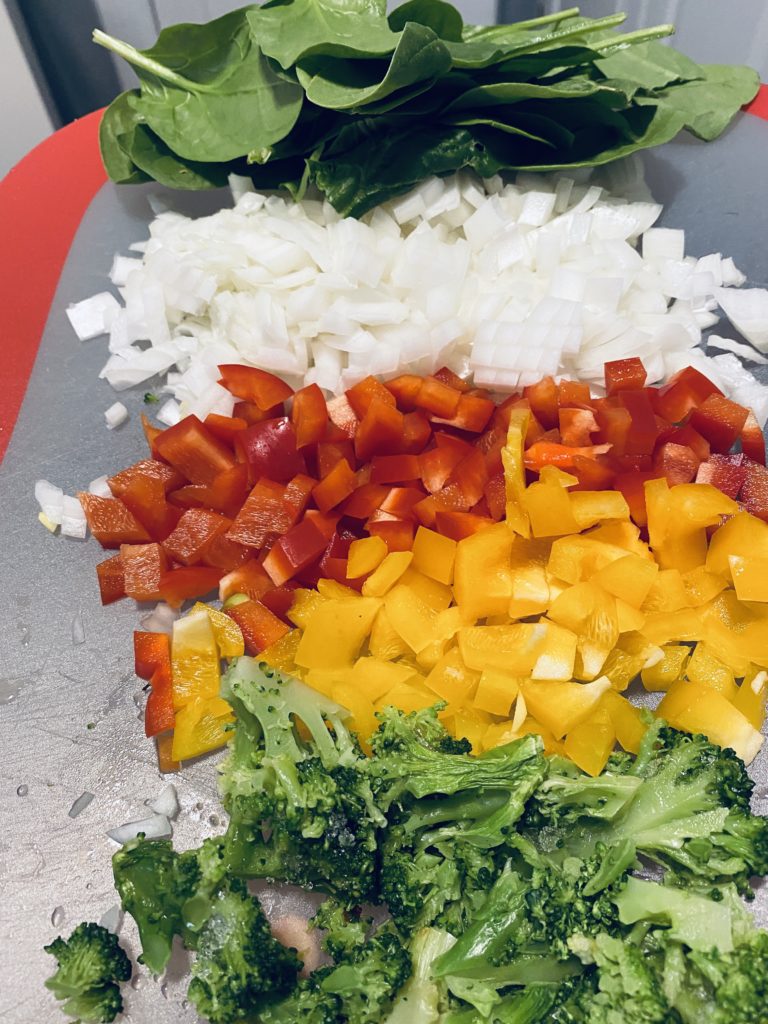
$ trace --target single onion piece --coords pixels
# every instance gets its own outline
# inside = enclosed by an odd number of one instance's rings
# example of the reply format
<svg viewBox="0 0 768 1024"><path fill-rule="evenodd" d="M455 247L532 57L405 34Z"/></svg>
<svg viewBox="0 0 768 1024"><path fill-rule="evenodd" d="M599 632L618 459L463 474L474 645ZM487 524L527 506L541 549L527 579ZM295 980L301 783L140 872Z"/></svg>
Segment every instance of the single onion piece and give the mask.
<svg viewBox="0 0 768 1024"><path fill-rule="evenodd" d="M68 495L63 496L63 507L61 519L61 535L78 539L84 539L87 534L87 521L81 505L78 499Z"/></svg>
<svg viewBox="0 0 768 1024"><path fill-rule="evenodd" d="M142 834L148 839L157 839L170 838L172 834L172 828L168 818L160 814L155 814L142 820L128 822L116 828L107 831L107 835L117 843L122 845Z"/></svg>
<svg viewBox="0 0 768 1024"><path fill-rule="evenodd" d="M69 817L73 819L77 817L87 808L94 798L94 794L85 790L73 803L68 812Z"/></svg>
<svg viewBox="0 0 768 1024"><path fill-rule="evenodd" d="M125 405L120 402L116 402L105 411L105 417L107 428L111 430L119 426L128 419L128 411Z"/></svg>
<svg viewBox="0 0 768 1024"><path fill-rule="evenodd" d="M156 419L161 423L169 427L177 424L181 419L181 412L179 404L173 399L169 399L159 408L156 415Z"/></svg>
<svg viewBox="0 0 768 1024"><path fill-rule="evenodd" d="M152 632L159 632L171 634L174 621L180 617L180 611L172 608L166 604L160 601L152 611L142 616L140 619L141 626L146 630Z"/></svg>
<svg viewBox="0 0 768 1024"><path fill-rule="evenodd" d="M37 481L34 488L35 498L48 520L56 525L61 525L64 509L64 495L62 489L52 484L46 480L42 479Z"/></svg>
<svg viewBox="0 0 768 1024"><path fill-rule="evenodd" d="M104 475L91 481L88 487L88 492L100 497L111 498L113 495L107 483L108 476Z"/></svg>
<svg viewBox="0 0 768 1024"><path fill-rule="evenodd" d="M81 613L79 610L72 619L72 631L73 645L77 646L82 645L85 641L85 633Z"/></svg>
<svg viewBox="0 0 768 1024"><path fill-rule="evenodd" d="M155 813L164 816L170 820L175 820L180 810L180 806L176 789L173 784L168 784L154 800L147 801L147 805Z"/></svg>
<svg viewBox="0 0 768 1024"><path fill-rule="evenodd" d="M726 338L715 335L711 335L707 340L707 348L712 348L733 353L743 359L759 364L768 365L768 357L762 355L750 346L741 343L729 338Z"/></svg>
<svg viewBox="0 0 768 1024"><path fill-rule="evenodd" d="M102 292L67 307L66 314L80 341L85 341L107 333L114 318L120 310L120 306L115 296L107 292Z"/></svg>

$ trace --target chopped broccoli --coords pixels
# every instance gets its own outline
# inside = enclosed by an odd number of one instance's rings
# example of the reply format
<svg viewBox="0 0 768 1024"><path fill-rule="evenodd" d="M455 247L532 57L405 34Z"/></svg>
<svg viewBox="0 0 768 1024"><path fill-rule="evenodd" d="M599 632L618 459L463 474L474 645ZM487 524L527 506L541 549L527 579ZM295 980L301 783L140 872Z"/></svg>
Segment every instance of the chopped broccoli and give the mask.
<svg viewBox="0 0 768 1024"><path fill-rule="evenodd" d="M322 942L322 947L334 960L338 961L364 943L370 924L370 920L364 920L358 915L350 915L343 906L331 898L323 902L309 923L311 927L322 929L325 933Z"/></svg>
<svg viewBox="0 0 768 1024"><path fill-rule="evenodd" d="M124 1009L119 984L130 979L132 972L130 960L119 944L116 936L96 923L80 923L67 940L59 937L43 948L57 959L57 970L45 983L62 1004L64 1012L86 1023L111 1022Z"/></svg>
<svg viewBox="0 0 768 1024"><path fill-rule="evenodd" d="M431 928L422 928L414 934L410 946L412 969L411 977L399 993L385 1024L435 1024L442 1020L441 1013L447 1003L447 990L443 982L433 977L433 962L454 944L455 939L448 931Z"/></svg>

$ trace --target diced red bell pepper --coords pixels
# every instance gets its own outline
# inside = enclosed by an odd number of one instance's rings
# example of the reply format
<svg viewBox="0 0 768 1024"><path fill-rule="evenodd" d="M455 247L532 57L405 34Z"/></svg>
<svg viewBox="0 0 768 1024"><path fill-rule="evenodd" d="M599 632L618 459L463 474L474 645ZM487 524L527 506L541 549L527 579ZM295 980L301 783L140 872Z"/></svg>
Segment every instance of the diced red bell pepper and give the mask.
<svg viewBox="0 0 768 1024"><path fill-rule="evenodd" d="M236 448L243 460L248 463L253 481L263 478L279 482L286 482L296 475L306 473L305 457L297 450L296 436L289 418L281 417L253 425L237 435Z"/></svg>
<svg viewBox="0 0 768 1024"><path fill-rule="evenodd" d="M495 403L490 399L473 394L461 394L458 403L455 414L449 418L435 418L433 422L451 426L458 429L473 433L481 433L487 426L495 411Z"/></svg>
<svg viewBox="0 0 768 1024"><path fill-rule="evenodd" d="M168 570L168 560L165 552L159 543L138 545L121 544L120 553L124 574L126 595L137 601L159 601L160 594L159 590L162 577Z"/></svg>
<svg viewBox="0 0 768 1024"><path fill-rule="evenodd" d="M439 448L444 448L459 453L462 458L470 453L473 449L474 445L470 442L445 431L436 431L434 435L435 444Z"/></svg>
<svg viewBox="0 0 768 1024"><path fill-rule="evenodd" d="M365 415L360 422L354 441L357 458L365 461L377 454L399 454L402 448L404 429L404 415L393 405L389 405L378 399L374 398L371 402Z"/></svg>
<svg viewBox="0 0 768 1024"><path fill-rule="evenodd" d="M149 738L173 728L175 723L175 714L172 695L172 673L170 656L164 662L158 665L150 678L150 691L145 710L145 735Z"/></svg>
<svg viewBox="0 0 768 1024"><path fill-rule="evenodd" d="M609 490L614 488L615 471L607 462L610 456L593 459L578 455L574 459L573 465L570 471L578 478L579 482L574 489L579 490Z"/></svg>
<svg viewBox="0 0 768 1024"><path fill-rule="evenodd" d="M365 484L356 488L356 489L342 507L344 515L356 519L367 519L380 505L390 489L386 486L377 484Z"/></svg>
<svg viewBox="0 0 768 1024"><path fill-rule="evenodd" d="M297 474L287 485L284 492L286 501L295 508L299 515L303 512L307 505L313 490L317 483L315 479L304 474Z"/></svg>
<svg viewBox="0 0 768 1024"><path fill-rule="evenodd" d="M709 442L690 425L687 423L681 426L674 426L666 428L660 433L657 444L672 442L679 445L685 445L692 449L701 462L709 458L711 450Z"/></svg>
<svg viewBox="0 0 768 1024"><path fill-rule="evenodd" d="M387 382L385 386L395 399L397 406L401 411L408 412L413 411L416 407L416 401L421 385L422 378L413 374L403 374Z"/></svg>
<svg viewBox="0 0 768 1024"><path fill-rule="evenodd" d="M758 463L746 460L745 464L746 476L740 492L740 499L746 510L764 521L768 521L768 469Z"/></svg>
<svg viewBox="0 0 768 1024"><path fill-rule="evenodd" d="M434 373L435 379L464 394L472 389L470 383L459 376L448 367L443 366Z"/></svg>
<svg viewBox="0 0 768 1024"><path fill-rule="evenodd" d="M114 497L122 499L123 495L137 477L143 479L148 478L160 481L164 494L181 487L186 481L185 477L170 465L155 459L145 459L119 472L108 479L107 483ZM163 432L158 430L158 434Z"/></svg>
<svg viewBox="0 0 768 1024"><path fill-rule="evenodd" d="M296 590L299 589L299 585L292 580L281 586L272 588L264 593L261 599L261 603L271 611L276 616L284 622L289 623L287 615L295 599Z"/></svg>
<svg viewBox="0 0 768 1024"><path fill-rule="evenodd" d="M236 515L245 501L249 491L248 480L248 467L244 462L238 464L218 475L210 485L190 484L175 491L169 496L174 503L183 507L202 508L210 508L232 517Z"/></svg>
<svg viewBox="0 0 768 1024"><path fill-rule="evenodd" d="M711 394L722 394L710 380L693 367L686 367L674 375L666 385L654 390L654 403L656 412L671 423L681 423L690 411L703 403Z"/></svg>
<svg viewBox="0 0 768 1024"><path fill-rule="evenodd" d="M483 498L485 487L489 477L485 459L481 451L473 448L461 461L452 472L448 482L449 486L454 483L460 490L470 507L474 505Z"/></svg>
<svg viewBox="0 0 768 1024"><path fill-rule="evenodd" d="M385 513L400 519L413 518L413 507L424 498L426 494L418 487L392 487L381 503L378 511ZM377 517L375 512L371 514L374 521Z"/></svg>
<svg viewBox="0 0 768 1024"><path fill-rule="evenodd" d="M592 442L592 435L598 432L600 428L592 410L579 408L560 408L559 413L559 427L562 441L565 445L578 447L589 446Z"/></svg>
<svg viewBox="0 0 768 1024"><path fill-rule="evenodd" d="M143 432L153 458L158 458L158 453L155 446L156 438L162 433L164 428L154 426L146 415L142 413L141 418Z"/></svg>
<svg viewBox="0 0 768 1024"><path fill-rule="evenodd" d="M216 589L222 574L221 569L199 566L172 569L163 575L160 582L160 598L176 609L181 606L185 600L192 598L201 598Z"/></svg>
<svg viewBox="0 0 768 1024"><path fill-rule="evenodd" d="M558 409L566 407L589 405L591 401L589 385L585 382L568 380L562 380L558 386Z"/></svg>
<svg viewBox="0 0 768 1024"><path fill-rule="evenodd" d="M96 566L101 603L107 605L126 596L122 563L119 553L118 554L103 561Z"/></svg>
<svg viewBox="0 0 768 1024"><path fill-rule="evenodd" d="M505 479L503 473L495 473L488 481L484 489L484 495L489 511L490 516L497 522L505 517L506 504Z"/></svg>
<svg viewBox="0 0 768 1024"><path fill-rule="evenodd" d="M428 492L435 493L443 488L458 465L470 453L471 449L438 446L422 453L419 457L420 475L424 486Z"/></svg>
<svg viewBox="0 0 768 1024"><path fill-rule="evenodd" d="M219 597L222 602L234 594L242 593L247 595L254 600L260 600L267 591L273 588L273 584L260 562L255 559L250 559L221 578L219 585Z"/></svg>
<svg viewBox="0 0 768 1024"><path fill-rule="evenodd" d="M308 509L305 514L304 518L313 524L326 540L326 542L330 542L337 529L337 526L341 517L339 513L323 513L316 509Z"/></svg>
<svg viewBox="0 0 768 1024"><path fill-rule="evenodd" d="M323 439L328 423L328 411L325 399L321 390L317 384L312 383L299 390L294 396L291 412L291 422L295 431L297 448L301 449L311 444L317 444Z"/></svg>
<svg viewBox="0 0 768 1024"><path fill-rule="evenodd" d="M761 427L754 414L750 410L740 437L742 452L749 458L758 463L765 465L766 459L766 453L765 438Z"/></svg>
<svg viewBox="0 0 768 1024"><path fill-rule="evenodd" d="M167 731L154 737L155 741L156 754L159 773L175 773L181 771L181 762L174 760L172 756L173 742L173 732Z"/></svg>
<svg viewBox="0 0 768 1024"><path fill-rule="evenodd" d="M458 409L461 392L454 388L431 376L423 377L415 402L417 407L423 409L433 416L450 419L456 415Z"/></svg>
<svg viewBox="0 0 768 1024"><path fill-rule="evenodd" d="M204 425L212 435L232 449L234 445L235 436L248 427L248 421L243 418L232 416L226 416L214 413L209 413L204 420Z"/></svg>
<svg viewBox="0 0 768 1024"><path fill-rule="evenodd" d="M415 411L405 413L403 417L403 436L401 448L404 454L417 455L423 451L432 437L432 429L428 419L423 413Z"/></svg>
<svg viewBox="0 0 768 1024"><path fill-rule="evenodd" d="M155 446L161 457L178 470L192 483L209 484L221 473L234 466L235 461L229 449L208 430L196 416L190 415L175 425L166 429L156 438Z"/></svg>
<svg viewBox="0 0 768 1024"><path fill-rule="evenodd" d="M327 512L334 508L351 495L357 487L357 477L345 459L341 459L333 468L313 489L312 493L315 503L321 512Z"/></svg>
<svg viewBox="0 0 768 1024"><path fill-rule="evenodd" d="M739 438L749 415L748 409L718 394L711 394L691 414L690 425L709 441L714 451L721 453L727 453Z"/></svg>
<svg viewBox="0 0 768 1024"><path fill-rule="evenodd" d="M690 447L670 442L666 442L657 448L654 458L654 469L659 476L664 476L670 486L692 482L695 478L700 464L700 460Z"/></svg>
<svg viewBox="0 0 768 1024"><path fill-rule="evenodd" d="M748 469L748 463L746 457L742 454L719 454L715 453L699 466L695 482L710 484L732 499L736 499L740 492L746 480Z"/></svg>
<svg viewBox="0 0 768 1024"><path fill-rule="evenodd" d="M412 550L415 531L415 526L412 520L391 519L372 522L366 527L372 536L379 536L386 544L389 552L398 551L408 551Z"/></svg>
<svg viewBox="0 0 768 1024"><path fill-rule="evenodd" d="M646 481L658 478L654 472L632 471L617 474L614 487L622 493L629 507L632 519L639 526L644 528L647 524L647 512L644 485Z"/></svg>
<svg viewBox="0 0 768 1024"><path fill-rule="evenodd" d="M647 374L641 359L637 356L606 362L604 368L606 391L609 396L625 390L637 390L642 388L646 385Z"/></svg>
<svg viewBox="0 0 768 1024"><path fill-rule="evenodd" d="M243 636L246 654L255 655L275 643L288 632L290 627L259 601L247 601L229 608L225 611L239 626Z"/></svg>
<svg viewBox="0 0 768 1024"><path fill-rule="evenodd" d="M317 460L317 475L321 479L326 477L340 461L345 460L350 467L355 467L357 463L354 446L350 440L346 439L341 441L324 441L318 444L316 452Z"/></svg>
<svg viewBox="0 0 768 1024"><path fill-rule="evenodd" d="M104 498L88 493L80 492L77 496L84 511L90 531L104 548L115 548L125 543L149 543L153 539L133 514L118 498Z"/></svg>
<svg viewBox="0 0 768 1024"><path fill-rule="evenodd" d="M225 534L230 529L230 519L210 510L201 509L189 509L183 513L176 527L163 544L165 551L175 561L187 566L195 564L202 560L207 550L217 536Z"/></svg>
<svg viewBox="0 0 768 1024"><path fill-rule="evenodd" d="M630 413L632 424L625 441L624 452L630 455L648 455L652 454L660 430L656 420L656 416L651 398L651 388L642 389L621 391L618 396L619 403Z"/></svg>
<svg viewBox="0 0 768 1024"><path fill-rule="evenodd" d="M156 670L161 666L170 664L170 642L168 634L146 631L134 631L134 666L135 674L142 680L149 681Z"/></svg>
<svg viewBox="0 0 768 1024"><path fill-rule="evenodd" d="M282 585L321 556L325 550L328 540L311 518L305 517L302 522L294 526L276 541L264 561L264 568L276 586Z"/></svg>
<svg viewBox="0 0 768 1024"><path fill-rule="evenodd" d="M346 396L349 404L357 417L362 420L370 407L372 401L378 400L388 405L395 406L397 401L389 389L374 377L369 375L351 388L346 391Z"/></svg>
<svg viewBox="0 0 768 1024"><path fill-rule="evenodd" d="M246 401L239 401L234 404L233 411L233 416L239 418L244 419L249 426L269 420L282 417L285 413L284 404L281 402L266 410L261 410L254 402Z"/></svg>
<svg viewBox="0 0 768 1024"><path fill-rule="evenodd" d="M625 452L628 438L632 427L632 418L629 410L618 404L617 399L597 399L595 403L595 417L600 429L599 434L593 439L600 443L609 443L613 446L612 450L614 455L620 455Z"/></svg>
<svg viewBox="0 0 768 1024"><path fill-rule="evenodd" d="M240 566L252 557L253 549L231 540L224 534L218 534L207 547L202 559L202 564L229 572ZM227 520L227 529L231 528L232 520Z"/></svg>
<svg viewBox="0 0 768 1024"><path fill-rule="evenodd" d="M406 454L404 455L382 455L373 457L372 462L371 483L396 483L420 479L421 473L419 456Z"/></svg>
<svg viewBox="0 0 768 1024"><path fill-rule="evenodd" d="M435 527L438 533L457 541L461 540L493 524L493 519L470 512L448 511L437 510Z"/></svg>
<svg viewBox="0 0 768 1024"><path fill-rule="evenodd" d="M136 474L121 489L121 501L147 530L152 538L157 541L164 541L174 528L180 518L181 512L167 501L163 481L157 477ZM176 471L168 467L175 475Z"/></svg>
<svg viewBox="0 0 768 1024"><path fill-rule="evenodd" d="M491 428L478 438L476 444L477 449L483 453L489 477L503 472L502 453L506 443L506 433L495 427Z"/></svg>
<svg viewBox="0 0 768 1024"><path fill-rule="evenodd" d="M524 452L524 463L526 468L538 473L544 466L553 466L565 469L573 468L575 458L580 457L596 459L599 455L603 455L611 449L611 444L594 445L585 447L572 447L546 441L537 441Z"/></svg>
<svg viewBox="0 0 768 1024"><path fill-rule="evenodd" d="M293 390L282 380L269 372L253 367L236 364L225 364L218 367L221 377L218 383L239 399L255 403L260 410L265 411L293 396Z"/></svg>
<svg viewBox="0 0 768 1024"><path fill-rule="evenodd" d="M532 412L545 429L551 429L558 425L558 387L552 377L547 376L540 381L533 385L526 386L523 391L524 397L528 400Z"/></svg>
<svg viewBox="0 0 768 1024"><path fill-rule="evenodd" d="M227 534L229 539L243 545L260 549L290 528L299 518L300 512L295 504L290 502L286 496L286 488L272 480L262 479L254 487L240 510Z"/></svg>
<svg viewBox="0 0 768 1024"><path fill-rule="evenodd" d="M345 395L340 395L327 402L327 409L329 418L332 424L344 433L350 440L355 437L360 421Z"/></svg>

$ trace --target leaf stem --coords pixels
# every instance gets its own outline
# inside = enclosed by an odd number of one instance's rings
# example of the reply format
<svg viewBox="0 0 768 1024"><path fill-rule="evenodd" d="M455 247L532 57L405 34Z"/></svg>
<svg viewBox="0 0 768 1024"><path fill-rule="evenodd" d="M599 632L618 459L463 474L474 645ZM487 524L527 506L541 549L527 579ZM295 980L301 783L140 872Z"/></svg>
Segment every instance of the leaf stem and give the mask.
<svg viewBox="0 0 768 1024"><path fill-rule="evenodd" d="M92 37L93 42L115 53L132 65L142 69L169 83L187 91L193 91L204 92L208 91L204 84L193 82L173 71L164 65L145 55L131 45L113 37L98 29L94 29Z"/></svg>
<svg viewBox="0 0 768 1024"><path fill-rule="evenodd" d="M575 6L570 8L539 17L503 25L485 26L471 33L471 40L493 38L497 35L503 35L512 30L516 32L520 30L526 30L564 21L580 14L580 7Z"/></svg>
<svg viewBox="0 0 768 1024"><path fill-rule="evenodd" d="M615 49L620 49L643 42L671 36L675 34L675 25L668 23L619 35L601 42L594 44L594 49L599 50L603 53L609 52Z"/></svg>

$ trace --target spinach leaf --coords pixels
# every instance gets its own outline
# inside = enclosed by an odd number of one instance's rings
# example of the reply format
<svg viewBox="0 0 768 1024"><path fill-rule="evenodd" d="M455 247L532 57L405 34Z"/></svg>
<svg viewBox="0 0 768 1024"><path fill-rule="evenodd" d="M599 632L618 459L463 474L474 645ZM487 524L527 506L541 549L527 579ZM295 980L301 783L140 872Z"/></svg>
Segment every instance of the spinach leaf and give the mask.
<svg viewBox="0 0 768 1024"><path fill-rule="evenodd" d="M515 104L528 99L561 99L591 97L605 94L621 102L625 101L624 94L613 89L609 83L594 82L583 75L550 85L528 82L499 82L478 86L465 92L445 108L447 112Z"/></svg>
<svg viewBox="0 0 768 1024"><path fill-rule="evenodd" d="M451 60L445 45L431 29L411 21L405 26L388 66L383 67L380 61L338 60L325 57L311 59L297 66L298 79L308 99L317 106L335 109L360 109L366 105L383 99L398 90L420 83L424 89L451 68Z"/></svg>
<svg viewBox="0 0 768 1024"><path fill-rule="evenodd" d="M138 124L135 112L129 104L129 98L133 95L139 95L137 90L122 93L109 105L101 120L99 130L99 140L102 157L107 174L113 182L125 184L141 183L151 180L151 176L139 169L129 155L131 140Z"/></svg>
<svg viewBox="0 0 768 1024"><path fill-rule="evenodd" d="M394 52L399 36L392 31L383 16L385 5L367 0L273 0L261 7L252 7L247 14L254 37L263 53L277 61L282 68L288 70L305 58L315 55L346 57L361 57L384 56Z"/></svg>
<svg viewBox="0 0 768 1024"><path fill-rule="evenodd" d="M205 163L185 160L177 155L145 124L137 124L133 133L128 150L129 155L137 167L147 176L168 187L189 190L201 190L226 186L230 168L228 164L220 163Z"/></svg>
<svg viewBox="0 0 768 1024"><path fill-rule="evenodd" d="M699 65L671 47L654 40L620 50L596 61L596 68L607 78L624 78L646 89L658 89L677 81L691 81L702 77L702 70Z"/></svg>
<svg viewBox="0 0 768 1024"><path fill-rule="evenodd" d="M676 112L683 118L685 127L702 140L711 141L721 134L741 107L752 100L758 91L760 83L759 75L750 68L721 65L704 65L701 69L705 77L658 92L652 100L665 108ZM638 103L647 103L648 99L638 99Z"/></svg>
<svg viewBox="0 0 768 1024"><path fill-rule="evenodd" d="M391 29L396 32L405 28L407 22L415 22L428 27L442 40L461 41L464 26L461 14L449 3L444 0L407 0L389 15L388 22Z"/></svg>

